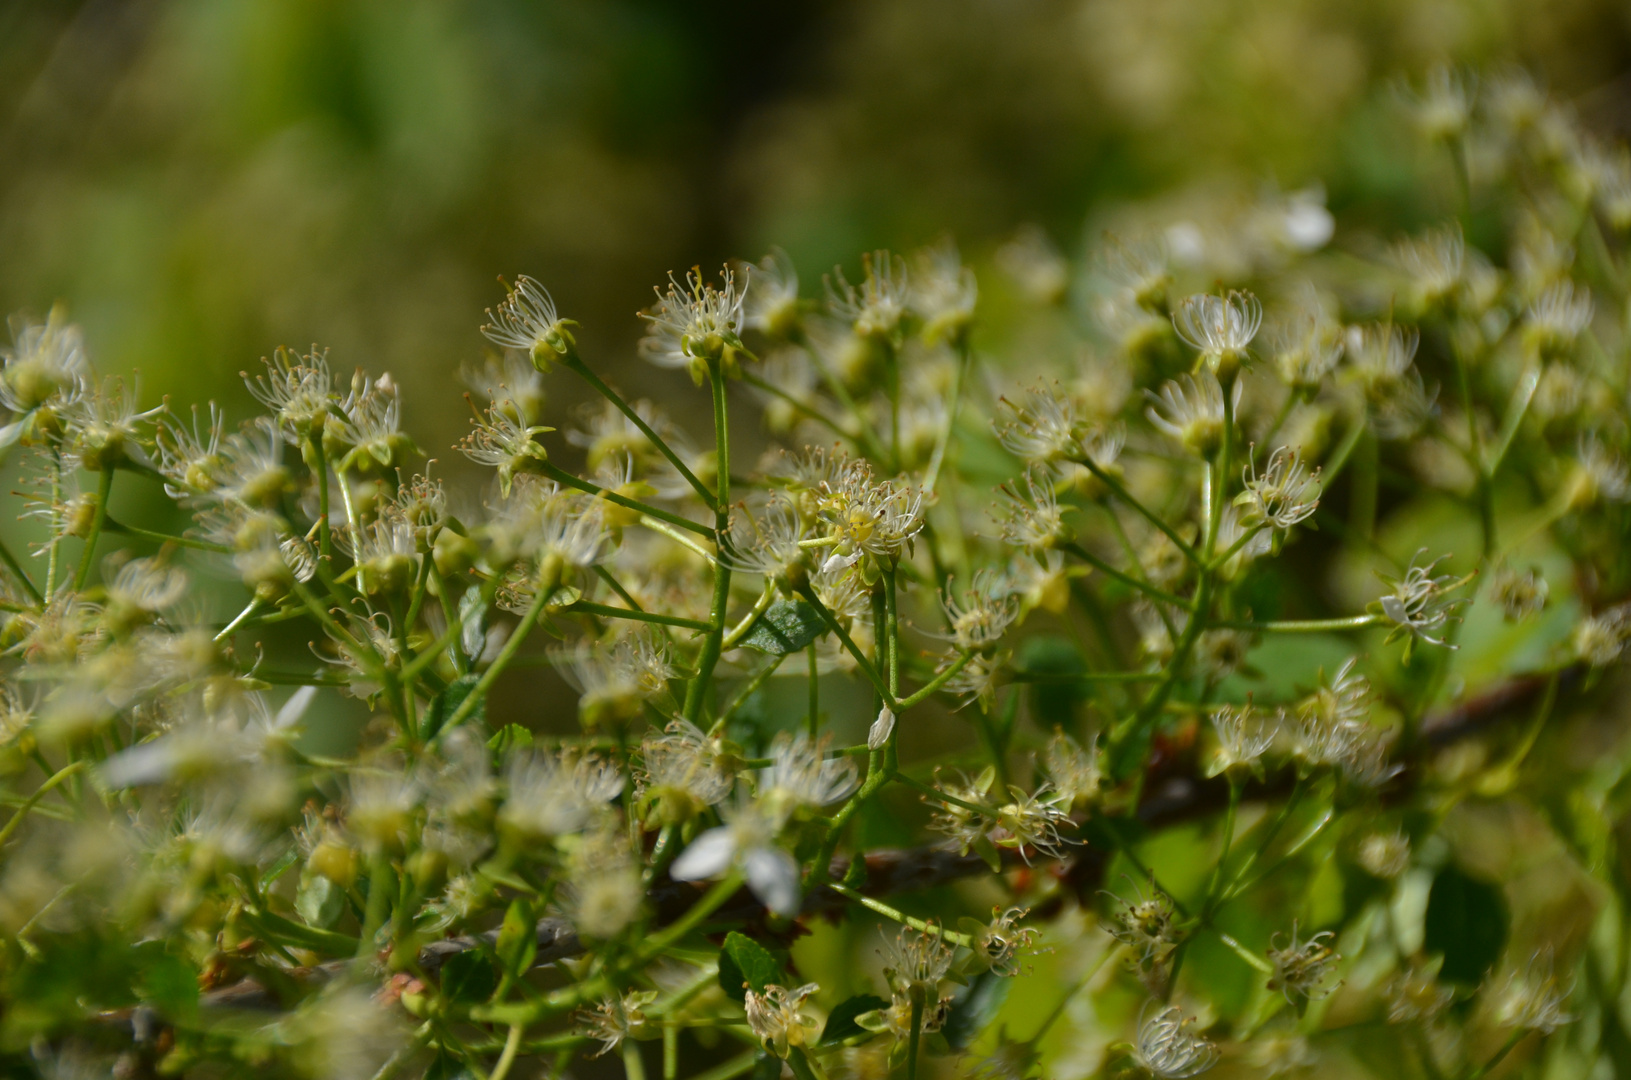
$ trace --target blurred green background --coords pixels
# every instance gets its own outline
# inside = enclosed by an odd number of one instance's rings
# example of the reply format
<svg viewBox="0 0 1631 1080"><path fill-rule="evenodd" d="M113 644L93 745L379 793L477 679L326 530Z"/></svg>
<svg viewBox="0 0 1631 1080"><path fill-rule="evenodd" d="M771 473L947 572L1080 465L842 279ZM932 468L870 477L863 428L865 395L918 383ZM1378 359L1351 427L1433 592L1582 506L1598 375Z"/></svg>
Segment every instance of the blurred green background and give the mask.
<svg viewBox="0 0 1631 1080"><path fill-rule="evenodd" d="M1623 126L1631 52L1627 6L1596 0L819 0L695 2L686 0L170 0L12 1L0 6L0 309L41 314L66 301L103 371L141 370L146 400L219 398L237 419L250 411L236 374L280 344L331 346L337 368L389 369L404 386L407 426L454 472L449 445L465 428L457 369L482 357L481 310L502 296L495 275L528 272L548 284L599 363L632 363L638 310L667 271L786 246L809 277L874 245L913 246L949 230L976 256L1024 221L1040 222L1069 251L1097 211L1207 178L1291 188L1323 180L1333 207L1381 224L1410 218L1412 172L1384 123L1396 81L1440 62L1523 62L1604 129ZM640 371L640 392L681 391L684 376Z"/></svg>

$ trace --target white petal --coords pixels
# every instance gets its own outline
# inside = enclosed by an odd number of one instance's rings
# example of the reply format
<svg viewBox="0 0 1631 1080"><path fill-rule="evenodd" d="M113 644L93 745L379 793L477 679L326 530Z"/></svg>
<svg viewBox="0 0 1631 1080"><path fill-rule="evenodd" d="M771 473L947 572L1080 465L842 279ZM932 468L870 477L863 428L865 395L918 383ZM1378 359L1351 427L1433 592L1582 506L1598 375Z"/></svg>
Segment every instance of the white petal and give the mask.
<svg viewBox="0 0 1631 1080"><path fill-rule="evenodd" d="M895 726L895 714L885 705L881 710L874 724L870 726L867 742L868 750L878 750L883 748L887 742Z"/></svg>
<svg viewBox="0 0 1631 1080"><path fill-rule="evenodd" d="M117 753L104 762L100 769L103 779L110 789L120 789L159 783L167 779L173 771L176 747L174 737L164 736L157 739L130 747Z"/></svg>
<svg viewBox="0 0 1631 1080"><path fill-rule="evenodd" d="M679 881L695 881L717 876L725 871L731 864L735 849L733 831L728 826L711 829L699 835L675 860L670 869L670 878Z"/></svg>
<svg viewBox="0 0 1631 1080"><path fill-rule="evenodd" d="M285 730L297 724L307 710L317 691L316 686L301 686L279 710L274 721L274 729Z"/></svg>
<svg viewBox="0 0 1631 1080"><path fill-rule="evenodd" d="M743 866L751 890L768 909L777 914L790 917L798 913L800 905L800 886L798 865L787 852L775 847L757 847L748 851L743 858Z"/></svg>

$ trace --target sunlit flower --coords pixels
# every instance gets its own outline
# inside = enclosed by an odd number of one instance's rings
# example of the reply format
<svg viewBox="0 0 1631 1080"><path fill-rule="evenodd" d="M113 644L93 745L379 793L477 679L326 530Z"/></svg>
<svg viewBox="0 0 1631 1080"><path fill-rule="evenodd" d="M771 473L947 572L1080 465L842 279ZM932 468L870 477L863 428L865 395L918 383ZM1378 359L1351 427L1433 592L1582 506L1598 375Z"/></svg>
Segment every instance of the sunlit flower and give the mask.
<svg viewBox="0 0 1631 1080"><path fill-rule="evenodd" d="M1216 1063L1219 1054L1215 1045L1189 1029L1192 1020L1186 1020L1177 1006L1162 1007L1152 1002L1146 1005L1140 1022L1134 1056L1136 1062L1158 1080L1185 1080L1208 1070Z"/></svg>
<svg viewBox="0 0 1631 1080"><path fill-rule="evenodd" d="M782 823L781 817L756 802L748 801L721 810L727 824L703 832L676 858L670 869L670 876L677 881L693 881L717 878L733 868L740 870L755 896L772 912L789 917L797 914L800 904L800 875L798 863L774 841Z"/></svg>
<svg viewBox="0 0 1631 1080"><path fill-rule="evenodd" d="M1294 921L1288 942L1283 947L1272 943L1267 955L1274 970L1267 988L1281 991L1287 1001L1294 1004L1327 996L1334 988L1324 984L1341 957L1330 948L1330 942L1334 936L1331 931L1322 931L1299 941L1297 925Z"/></svg>
<svg viewBox="0 0 1631 1080"><path fill-rule="evenodd" d="M1164 382L1159 395L1149 394L1153 403L1146 411L1146 416L1155 427L1198 455L1209 456L1222 444L1225 426L1225 409L1224 392L1216 376L1209 369ZM1231 407L1238 406L1244 384L1236 380L1231 389Z"/></svg>
<svg viewBox="0 0 1631 1080"><path fill-rule="evenodd" d="M580 1009L573 1014L574 1025L580 1033L603 1044L591 1057L599 1057L617 1048L627 1038L645 1038L652 1027L643 1009L655 1002L658 995L656 991L631 991L605 999L593 1007Z"/></svg>
<svg viewBox="0 0 1631 1080"><path fill-rule="evenodd" d="M496 309L488 309L489 323L481 328L483 335L498 345L519 350L528 356L538 370L543 371L554 357L567 355L576 346L570 330L573 322L560 318L549 292L535 280L525 275L518 275L514 287L507 287L507 297ZM525 424L526 412L519 417Z"/></svg>
<svg viewBox="0 0 1631 1080"><path fill-rule="evenodd" d="M893 334L908 309L910 286L905 259L886 251L881 250L863 255L864 277L859 287L849 284L840 268L835 267L833 274L824 278L828 308L834 316L850 324L860 337L887 337Z"/></svg>
<svg viewBox="0 0 1631 1080"><path fill-rule="evenodd" d="M823 807L847 797L859 784L855 762L847 756L827 757L832 738L825 735L815 740L803 733L791 736L784 732L776 737L770 748L771 764L761 771L759 785L761 799L776 813L788 813L799 807Z"/></svg>
<svg viewBox="0 0 1631 1080"><path fill-rule="evenodd" d="M1317 510L1321 488L1317 469L1311 474L1302 462L1300 452L1286 446L1272 451L1261 475L1255 470L1255 462L1249 462L1244 472L1244 490L1234 501L1242 509L1241 520L1244 526L1266 526L1286 530L1307 519Z"/></svg>
<svg viewBox="0 0 1631 1080"><path fill-rule="evenodd" d="M1459 578L1448 575L1434 575L1433 570L1447 555L1420 566L1416 563L1427 551L1419 550L1404 574L1396 577L1384 574L1378 575L1392 590L1380 599L1377 606L1380 614L1394 627L1387 640L1407 637L1406 657L1417 639L1433 645L1455 648L1447 644L1444 633L1458 610L1471 601L1449 595L1470 580L1470 576Z"/></svg>
<svg viewBox="0 0 1631 1080"><path fill-rule="evenodd" d="M1173 325L1179 336L1200 354L1200 359L1218 378L1226 380L1239 368L1248 355L1248 349L1261 324L1262 306L1255 296L1246 292L1231 292L1224 296L1202 294L1186 298L1173 314Z"/></svg>
<svg viewBox="0 0 1631 1080"><path fill-rule="evenodd" d="M314 433L339 401L327 361L327 353L314 351L304 356L279 348L271 359L265 360L266 374L252 378L245 371L241 375L250 393L274 414L279 422L298 441Z"/></svg>
<svg viewBox="0 0 1631 1080"><path fill-rule="evenodd" d="M725 358L727 350L741 349L740 333L744 325L743 307L748 286L745 280L741 290L737 290L734 272L728 267L721 271L721 286L705 282L699 270L688 271L683 284L671 274L667 292L657 289L658 302L641 316L649 325L648 335L640 342L640 354L659 367L688 368L698 383L707 372L707 365Z"/></svg>
<svg viewBox="0 0 1631 1080"><path fill-rule="evenodd" d="M812 983L791 990L775 984L767 985L762 993L749 988L746 992L744 1008L748 1025L765 1050L780 1058L786 1058L792 1048L813 1044L820 1031L820 1025L813 1017L802 1011L804 1001L820 987Z"/></svg>

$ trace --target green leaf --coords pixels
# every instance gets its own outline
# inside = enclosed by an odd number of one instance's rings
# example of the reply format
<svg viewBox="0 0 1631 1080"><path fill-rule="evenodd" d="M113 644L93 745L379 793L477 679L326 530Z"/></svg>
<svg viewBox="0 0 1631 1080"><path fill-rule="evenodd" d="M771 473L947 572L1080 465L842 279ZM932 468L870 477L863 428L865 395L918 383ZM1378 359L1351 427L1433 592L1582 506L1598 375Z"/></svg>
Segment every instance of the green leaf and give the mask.
<svg viewBox="0 0 1631 1080"><path fill-rule="evenodd" d="M1499 887L1473 878L1454 866L1447 866L1436 875L1431 887L1425 917L1424 951L1429 954L1440 953L1445 958L1439 976L1446 981L1473 984L1481 982L1500 957L1508 936L1509 918L1505 899Z"/></svg>
<svg viewBox="0 0 1631 1080"><path fill-rule="evenodd" d="M752 939L733 931L728 934L720 954L718 978L721 988L737 1002L745 1001L745 990L749 988L762 993L766 985L781 983L783 974L781 965L769 951Z"/></svg>
<svg viewBox="0 0 1631 1080"><path fill-rule="evenodd" d="M464 1004L478 1004L490 999L498 984L498 975L492 958L479 950L472 949L449 956L441 969L441 991L448 1000Z"/></svg>
<svg viewBox="0 0 1631 1080"><path fill-rule="evenodd" d="M533 743L533 735L529 730L517 724L508 724L489 739L486 745L501 759L515 751L530 748Z"/></svg>
<svg viewBox="0 0 1631 1080"><path fill-rule="evenodd" d="M868 1012L888 1008L891 1002L875 995L861 994L851 997L838 1004L829 1015L820 1038L821 1044L833 1044L858 1036L871 1034L856 1022L856 1017Z"/></svg>
<svg viewBox="0 0 1631 1080"><path fill-rule="evenodd" d="M535 922L529 903L519 898L511 902L501 926L495 948L496 954L504 972L518 978L527 971L536 952L537 943Z"/></svg>
<svg viewBox="0 0 1631 1080"><path fill-rule="evenodd" d="M784 600L771 605L742 640L740 644L776 655L786 655L802 650L828 630L826 624L814 607L801 600Z"/></svg>
<svg viewBox="0 0 1631 1080"><path fill-rule="evenodd" d="M994 1020L1006 999L1013 980L1003 978L989 971L973 978L966 989L955 995L943 1029L944 1036L954 1050L964 1049Z"/></svg>
<svg viewBox="0 0 1631 1080"><path fill-rule="evenodd" d="M308 925L324 929L332 928L338 920L344 909L346 898L345 891L328 878L318 874L311 873L303 875L294 903L295 911Z"/></svg>
<svg viewBox="0 0 1631 1080"><path fill-rule="evenodd" d="M436 736L448 720L460 707L479 681L479 676L474 673L468 673L457 678L448 685L447 689L433 698L427 707L422 721L421 736L428 740ZM485 719L485 701L480 701L466 718L465 723L479 723Z"/></svg>

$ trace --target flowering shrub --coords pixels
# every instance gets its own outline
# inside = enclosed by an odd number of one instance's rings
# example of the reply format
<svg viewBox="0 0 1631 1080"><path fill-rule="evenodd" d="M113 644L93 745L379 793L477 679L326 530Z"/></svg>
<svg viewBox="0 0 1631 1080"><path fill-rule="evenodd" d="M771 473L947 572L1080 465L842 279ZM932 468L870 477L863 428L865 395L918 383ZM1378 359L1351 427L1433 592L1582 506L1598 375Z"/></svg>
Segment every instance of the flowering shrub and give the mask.
<svg viewBox="0 0 1631 1080"><path fill-rule="evenodd" d="M246 384L265 412L230 430L220 409L143 408L136 383L97 376L64 316L19 325L0 380L5 436L44 541L5 558L4 823L0 824L1 1046L14 1073L488 1077L617 1054L629 1076L1035 1076L1292 1072L1341 1059L1358 1075L1479 1077L1508 1061L1571 1077L1631 1068L1621 1019L1626 878L1617 851L1629 761L1605 675L1631 638L1625 236L1631 229L1631 167L1517 74L1474 85L1443 72L1407 103L1452 170L1459 217L1386 246L1336 224L1313 192L1131 231L1073 266L1032 230L998 251L1000 309L976 351L977 280L948 243L906 258L878 251L811 300L786 257L671 280L646 315L645 360L687 372L712 409L706 434L614 389L539 282L519 277L482 332L503 353L470 379L486 398L460 451L495 476L478 508L423 472L389 376L340 375L324 353L279 351ZM488 718L496 681L524 682L540 653L576 691L577 735L548 734L567 701L536 697L533 727ZM127 485L183 506L194 525L174 536L116 518L109 496ZM600 401L576 420L545 415L545 385L582 379ZM739 449L750 400L780 446L754 461ZM342 695L372 712L355 748L336 749ZM1024 376L1015 370L1064 348L1070 362ZM240 610L218 621L213 602L240 584ZM859 948L832 927L878 925ZM564 443L582 451L582 473L556 463Z"/></svg>

